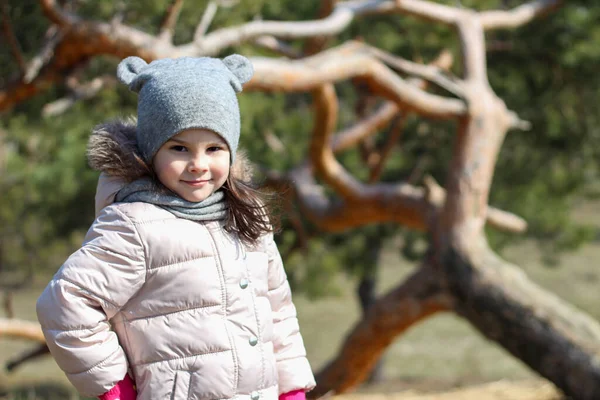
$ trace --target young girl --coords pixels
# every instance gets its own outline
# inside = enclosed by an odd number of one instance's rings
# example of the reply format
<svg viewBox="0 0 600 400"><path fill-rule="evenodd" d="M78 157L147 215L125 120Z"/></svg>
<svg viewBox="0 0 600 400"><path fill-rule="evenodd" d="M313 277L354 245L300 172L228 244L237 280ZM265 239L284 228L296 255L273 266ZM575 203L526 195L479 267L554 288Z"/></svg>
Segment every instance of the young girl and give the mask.
<svg viewBox="0 0 600 400"><path fill-rule="evenodd" d="M260 196L248 185L236 154L241 127L236 94L254 73L250 61L238 54L223 59L205 58L162 59L149 64L134 56L120 62L117 77L139 95L137 126L115 123L102 126L91 137L88 155L91 166L102 171L97 194L97 217L87 234L82 248L70 256L48 285L37 302L38 317L52 355L80 393L106 400L155 399L228 399L253 400L300 399L316 385L306 356L286 276Z"/></svg>

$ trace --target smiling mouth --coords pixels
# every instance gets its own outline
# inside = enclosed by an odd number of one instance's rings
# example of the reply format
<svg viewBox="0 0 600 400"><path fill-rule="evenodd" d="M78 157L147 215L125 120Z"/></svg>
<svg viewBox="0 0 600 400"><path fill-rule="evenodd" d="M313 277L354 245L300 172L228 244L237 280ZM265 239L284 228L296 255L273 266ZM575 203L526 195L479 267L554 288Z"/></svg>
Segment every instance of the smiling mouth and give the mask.
<svg viewBox="0 0 600 400"><path fill-rule="evenodd" d="M185 180L181 181L188 185L195 187L198 187L203 186L209 182L209 180L202 180L188 181Z"/></svg>

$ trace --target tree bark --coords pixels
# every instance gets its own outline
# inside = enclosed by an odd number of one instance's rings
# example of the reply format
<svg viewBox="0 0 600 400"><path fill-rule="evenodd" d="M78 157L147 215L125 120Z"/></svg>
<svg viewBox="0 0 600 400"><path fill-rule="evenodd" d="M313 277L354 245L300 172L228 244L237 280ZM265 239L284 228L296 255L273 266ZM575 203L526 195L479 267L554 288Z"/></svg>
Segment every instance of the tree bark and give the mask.
<svg viewBox="0 0 600 400"><path fill-rule="evenodd" d="M364 318L364 316L371 305L375 302L376 294L375 292L376 284L375 278L370 276L364 276L361 280L357 290ZM383 381L384 377L384 369L383 360L380 358L374 366L367 379L367 383L371 384Z"/></svg>
<svg viewBox="0 0 600 400"><path fill-rule="evenodd" d="M489 339L498 343L532 369L551 381L567 395L574 399L589 400L600 398L600 328L597 322L552 294L544 290L528 279L520 269L500 259L483 243L479 243L479 248L473 250L477 256L465 257L464 253L449 249L443 256L449 290L456 300L456 312L465 318L478 330Z"/></svg>
<svg viewBox="0 0 600 400"><path fill-rule="evenodd" d="M363 318L367 315L369 308L376 302L376 288L377 280L373 273L364 272L357 288L357 295L361 308ZM383 360L380 358L373 368L367 380L368 383L375 383L383 380ZM370 262L372 260L373 270L378 263L381 250L381 240L370 240Z"/></svg>
<svg viewBox="0 0 600 400"><path fill-rule="evenodd" d="M15 319L10 319L0 318L0 338L7 338L24 339L38 342L45 343L45 339L40 326L37 322L33 322Z"/></svg>
<svg viewBox="0 0 600 400"><path fill-rule="evenodd" d="M364 318L357 323L347 336L336 357L317 374L317 387L307 395L311 398L317 398L327 394L343 393L354 389L366 379L387 347L401 334L416 323L438 312L450 310L452 306L451 298L442 291L435 274L430 265L426 264L419 268L401 285L386 294L370 307Z"/></svg>

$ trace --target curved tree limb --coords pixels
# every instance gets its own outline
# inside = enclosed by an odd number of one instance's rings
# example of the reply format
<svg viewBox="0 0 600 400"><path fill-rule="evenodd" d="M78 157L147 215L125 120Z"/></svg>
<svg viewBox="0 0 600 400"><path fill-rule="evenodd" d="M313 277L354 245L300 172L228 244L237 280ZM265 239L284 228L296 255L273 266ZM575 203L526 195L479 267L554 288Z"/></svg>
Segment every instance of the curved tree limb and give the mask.
<svg viewBox="0 0 600 400"><path fill-rule="evenodd" d="M64 34L55 26L51 26L46 35L46 41L41 50L28 64L22 80L23 84L28 84L38 77L41 69L54 57L56 48L62 39Z"/></svg>
<svg viewBox="0 0 600 400"><path fill-rule="evenodd" d="M321 51L325 48L326 44L330 38L330 36L316 36L308 39L303 48L303 53L306 55L313 55ZM322 19L330 15L335 9L338 0L322 0L318 14L319 19Z"/></svg>
<svg viewBox="0 0 600 400"><path fill-rule="evenodd" d="M334 153L353 146L365 138L377 132L392 121L400 109L394 102L387 101L374 112L374 113L362 119L354 125L332 136L331 146ZM443 50L430 65L422 67L430 67L435 68L431 72L435 75L440 75L451 67L453 62L453 58L450 52ZM426 74L419 74L419 69L413 66L414 63L409 62L402 64L410 67L402 69L406 72L424 79ZM411 78L408 82L422 89L426 89L427 81L423 79Z"/></svg>
<svg viewBox="0 0 600 400"><path fill-rule="evenodd" d="M172 42L173 35L176 23L179 17L184 0L174 0L169 6L161 24L158 37L158 41Z"/></svg>
<svg viewBox="0 0 600 400"><path fill-rule="evenodd" d="M40 4L44 13L49 20L60 27L63 28L76 24L82 21L82 19L76 15L67 11L62 8L57 4L56 0L40 0Z"/></svg>
<svg viewBox="0 0 600 400"><path fill-rule="evenodd" d="M330 144L333 152L338 152L352 147L365 138L375 133L389 124L392 119L396 116L400 109L394 102L386 101L373 114L369 115L352 126L343 130L332 136Z"/></svg>
<svg viewBox="0 0 600 400"><path fill-rule="evenodd" d="M205 34L208 30L211 23L215 16L218 9L218 5L216 1L209 1L209 2L202 16L201 20L196 29L193 38L193 42L200 41Z"/></svg>
<svg viewBox="0 0 600 400"><path fill-rule="evenodd" d="M565 1L561 0L535 0L516 7L512 10L502 11L498 10L482 12L480 15L481 22L485 30L504 29L513 29L529 23L534 19L544 15L559 7Z"/></svg>
<svg viewBox="0 0 600 400"><path fill-rule="evenodd" d="M80 84L76 84L72 89L72 93L68 96L53 101L45 105L42 109L42 116L46 117L60 115L72 107L79 100L92 98L101 90L107 87L115 86L116 80L113 76L99 76L86 83Z"/></svg>
<svg viewBox="0 0 600 400"><path fill-rule="evenodd" d="M268 35L283 39L300 38L305 38L317 36L328 36L341 32L353 20L354 14L350 9L343 7L338 7L328 16L322 20L314 21L289 22L267 21L253 21L245 24L239 27L225 28L214 31L200 40L180 47L181 53L200 52L207 55L216 55L221 49L249 41L261 36Z"/></svg>
<svg viewBox="0 0 600 400"><path fill-rule="evenodd" d="M564 303L528 280L523 271L502 260L489 249L483 228L489 213L488 201L498 154L507 131L515 120L504 103L492 90L487 79L485 54L484 27L476 17L466 14L456 22L460 35L466 73L465 98L469 107L467 115L460 120L447 179L445 200L431 231L432 235L431 259L438 276L443 281L442 285L455 301L455 310L488 338L495 341L543 376L549 379L571 397L583 400L591 400L600 397L600 325L594 320ZM437 193L430 197L443 197L436 188Z"/></svg>
<svg viewBox="0 0 600 400"><path fill-rule="evenodd" d="M442 68L435 64L444 63L445 59L452 59L452 55L446 51L442 52L438 57L439 61L430 65L425 65L417 63L398 57L376 48L369 46L369 50L379 59L392 68L419 78L424 79L454 94L460 98L463 94L462 84L459 79L448 74L446 68Z"/></svg>
<svg viewBox="0 0 600 400"><path fill-rule="evenodd" d="M386 163L395 147L399 141L402 134L407 116L405 115L399 115L392 124L389 135L386 142L382 147L380 151L379 158L376 165L371 169L368 182L370 183L374 183L380 180L382 174Z"/></svg>
<svg viewBox="0 0 600 400"><path fill-rule="evenodd" d="M294 48L288 44L280 40L273 36L269 36L265 35L258 38L253 42L259 46L274 52L274 53L282 55L291 59L297 59L301 57L302 53Z"/></svg>
<svg viewBox="0 0 600 400"><path fill-rule="evenodd" d="M429 201L425 196L424 190L405 184L386 184L366 185L353 178L335 159L332 151L340 149L332 145L332 133L337 120L337 100L332 85L326 85L314 91L315 121L311 144L311 156L315 167L324 180L342 196L343 200L332 201L324 195L323 190L314 180L311 167L303 165L290 172L289 177L295 188L300 206L311 221L323 230L332 232L348 229L368 223L394 221L414 229L425 230L430 217L442 203ZM492 213L491 218L496 227L511 231L523 231L527 224L521 219L509 213ZM391 108L383 109L391 115ZM369 121L369 128L377 124ZM374 122L381 122L382 118L376 118ZM410 82L414 85L423 82Z"/></svg>
<svg viewBox="0 0 600 400"><path fill-rule="evenodd" d="M516 233L522 233L526 231L528 226L527 221L515 214L499 209L492 207L488 207L486 213L486 224L498 230ZM431 176L427 176L424 180L426 191L425 197L431 202L441 208L445 204L446 196L446 192Z"/></svg>
<svg viewBox="0 0 600 400"><path fill-rule="evenodd" d="M488 248L484 238L480 237L477 241L469 243L469 252L460 251L461 247L451 247L443 256L447 286L456 300L455 307L458 314L465 318L487 338L496 342L535 371L550 380L570 398L584 400L596 400L600 393L600 325L590 317L529 280L521 269L501 259Z"/></svg>
<svg viewBox="0 0 600 400"><path fill-rule="evenodd" d="M333 394L346 392L354 388L364 381L383 353L396 338L410 327L422 320L438 312L450 310L454 307L451 298L445 294L427 260L426 262L400 285L378 299L368 310L364 318L355 325L345 339L337 356L320 371L316 375L318 385L314 390L308 393L309 398L318 398L327 394Z"/></svg>
<svg viewBox="0 0 600 400"><path fill-rule="evenodd" d="M410 15L422 18L426 20L450 25L454 25L459 19L467 13L475 14L473 11L440 4L429 1L419 0L396 0L395 4L399 11Z"/></svg>
<svg viewBox="0 0 600 400"><path fill-rule="evenodd" d="M358 16L377 14L402 13L453 23L459 15L475 15L473 11L467 11L420 0L367 0L338 2L328 16L319 20L295 22L254 21L239 26L217 30L208 35L197 35L192 43L174 47L171 42L117 22L107 23L86 20L60 7L55 0L40 0L40 4L46 16L64 32L69 32L61 37L51 60L42 64L40 74L26 82L12 82L0 92L0 112L60 81L63 72L85 59L99 55L111 55L121 58L133 55L149 60L167 57L215 55L224 48L255 40L263 36L271 36L277 38L303 38L334 35L342 31ZM531 2L531 6L515 9L514 14L483 14L482 25L489 23L491 27L498 26L499 15L506 21L506 15L519 16L510 18L525 21L544 12L559 4L560 0L548 1L539 0ZM386 85L391 85L395 92L403 90L401 80L390 78L390 74L373 64L370 70L373 85L383 92ZM460 104L451 105L446 104L450 109L440 114L447 116L455 116L463 113ZM323 79L308 90L331 80ZM366 64L363 68L370 69Z"/></svg>
<svg viewBox="0 0 600 400"><path fill-rule="evenodd" d="M363 77L373 87L377 93L396 102L406 109L428 116L438 118L449 118L463 115L466 110L465 105L461 100L441 97L422 90L398 76L368 53L361 44L351 43L302 60L279 60L263 58L251 58L255 68L255 75L245 88L249 90L282 91L309 91L325 83L341 81L357 76ZM0 110L4 109L45 87L61 75L51 69L29 84L19 83L3 92L0 91Z"/></svg>
<svg viewBox="0 0 600 400"><path fill-rule="evenodd" d="M44 343L37 346L22 353L15 358L9 360L6 364L6 369L8 372L12 372L22 364L32 360L49 353L49 347Z"/></svg>
<svg viewBox="0 0 600 400"><path fill-rule="evenodd" d="M10 319L0 318L0 337L5 338L24 339L44 343L46 342L39 323L15 319Z"/></svg>
<svg viewBox="0 0 600 400"><path fill-rule="evenodd" d="M455 25L459 22L464 21L465 17L473 17L481 19L482 27L486 30L491 30L507 28L515 28L525 24L536 18L548 13L562 4L564 0L534 0L510 10L502 11L497 10L477 12L468 9L464 9L443 5L429 1L421 0L395 0L395 5L398 11L428 20L449 25ZM388 11L392 6L386 3Z"/></svg>
<svg viewBox="0 0 600 400"><path fill-rule="evenodd" d="M353 178L335 159L327 145L331 134L330 131L333 118L327 114L332 106L332 88L324 88L321 93L315 90L316 114L315 121L324 121L319 123L315 122L313 141L311 145L314 150L313 160L319 164L325 181L336 189L336 193L346 193L347 199L331 199L326 196L322 187L317 184L312 174L312 168L307 164L303 164L289 172L286 178L294 188L300 207L309 220L321 230L329 232L339 232L370 223L393 221L413 229L425 231L430 218L443 203L444 197L432 198L424 190L405 183L399 184L380 184L365 185ZM487 221L497 229L521 233L528 226L523 219L513 214L490 207ZM439 191L444 196L444 190L439 186Z"/></svg>
<svg viewBox="0 0 600 400"><path fill-rule="evenodd" d="M87 21L63 9L53 0L40 0L40 4L48 18L68 34L61 37L51 60L43 64L43 73L28 82L14 82L0 93L0 111L38 92L30 89L35 88L40 90L54 84L62 74L63 70L71 67L85 58L103 54L121 57L135 55L148 60L167 57L213 55L225 48L266 35L282 38L292 37L296 38L338 33L348 25L353 17L377 8L377 1L366 1L356 5L338 4L329 16L321 20L313 21L318 27L311 26L311 22L280 22L256 21L236 27L218 30L200 38L202 45L198 46L196 42L187 45L177 46L134 28L118 23L106 23L95 21Z"/></svg>
<svg viewBox="0 0 600 400"><path fill-rule="evenodd" d="M394 185L377 184L378 197L364 197L352 202L345 202L327 197L322 186L316 183L309 165L289 171L288 178L297 193L297 198L304 215L323 232L339 232L368 224L387 221L402 224L412 229L425 230L428 216L433 212L433 208L423 200L424 196L423 190L406 184Z"/></svg>
<svg viewBox="0 0 600 400"><path fill-rule="evenodd" d="M367 48L355 41L323 52L318 55L300 60L286 60L257 57L251 58L255 69L255 75L247 85L249 90L280 91L294 92L312 90L324 84L345 80L354 77L361 77L370 85L375 93L394 101L403 109L434 118L452 118L462 116L466 111L465 105L461 100L442 97L427 92L401 78L370 54Z"/></svg>

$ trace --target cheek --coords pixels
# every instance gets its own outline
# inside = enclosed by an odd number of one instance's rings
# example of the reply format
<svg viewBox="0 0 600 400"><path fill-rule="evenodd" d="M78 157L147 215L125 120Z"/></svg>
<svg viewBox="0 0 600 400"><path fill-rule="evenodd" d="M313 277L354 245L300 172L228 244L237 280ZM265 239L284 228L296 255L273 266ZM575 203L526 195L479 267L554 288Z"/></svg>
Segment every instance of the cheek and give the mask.
<svg viewBox="0 0 600 400"><path fill-rule="evenodd" d="M154 170L157 176L161 182L166 183L165 181L171 179L177 175L177 168L176 163L170 162L164 158L156 159Z"/></svg>
<svg viewBox="0 0 600 400"><path fill-rule="evenodd" d="M229 161L228 162L220 165L218 171L220 178L223 182L226 180L229 175L230 172Z"/></svg>

